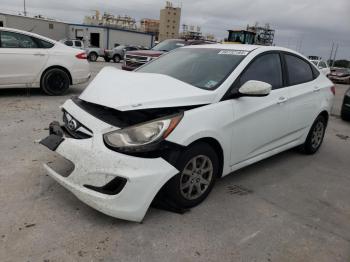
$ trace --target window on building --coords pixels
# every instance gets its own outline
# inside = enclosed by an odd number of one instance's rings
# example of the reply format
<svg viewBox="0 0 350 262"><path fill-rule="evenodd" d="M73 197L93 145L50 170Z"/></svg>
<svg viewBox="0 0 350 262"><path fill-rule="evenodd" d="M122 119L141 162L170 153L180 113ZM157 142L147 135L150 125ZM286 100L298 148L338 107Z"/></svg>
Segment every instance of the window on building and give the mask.
<svg viewBox="0 0 350 262"><path fill-rule="evenodd" d="M49 29L54 29L54 24L50 23L49 24Z"/></svg>
<svg viewBox="0 0 350 262"><path fill-rule="evenodd" d="M176 16L176 12L174 12L175 17Z"/></svg>
<svg viewBox="0 0 350 262"><path fill-rule="evenodd" d="M3 27L4 25L3 21L0 21L0 27Z"/></svg>
<svg viewBox="0 0 350 262"><path fill-rule="evenodd" d="M175 26L171 27L174 29L175 29Z"/></svg>

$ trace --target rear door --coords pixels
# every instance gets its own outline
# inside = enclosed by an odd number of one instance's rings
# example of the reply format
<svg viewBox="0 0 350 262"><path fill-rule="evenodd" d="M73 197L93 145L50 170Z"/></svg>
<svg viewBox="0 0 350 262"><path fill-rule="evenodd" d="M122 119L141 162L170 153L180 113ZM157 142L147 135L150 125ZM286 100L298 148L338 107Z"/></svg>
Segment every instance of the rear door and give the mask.
<svg viewBox="0 0 350 262"><path fill-rule="evenodd" d="M233 100L234 123L232 129L232 144L231 165L235 165L263 154L279 147L287 143L286 138L288 131L288 96L283 83L283 77L280 54L273 52L258 56L254 61L250 63L240 77L236 88L238 88L246 82L250 80L258 80L271 84L273 89L269 95L264 97L242 97Z"/></svg>
<svg viewBox="0 0 350 262"><path fill-rule="evenodd" d="M0 31L0 85L18 85L29 84L33 82L41 71L45 64L48 56L47 49L41 48L39 40L27 35L8 31Z"/></svg>
<svg viewBox="0 0 350 262"><path fill-rule="evenodd" d="M293 54L287 53L283 53L286 70L286 74L288 85L286 88L288 90L289 100L288 105L290 112L290 118L288 123L291 134L291 140L297 140L301 138L309 128L313 122L319 110L322 98L321 87L319 81L315 80L315 79L319 73L312 69L312 65L303 58Z"/></svg>

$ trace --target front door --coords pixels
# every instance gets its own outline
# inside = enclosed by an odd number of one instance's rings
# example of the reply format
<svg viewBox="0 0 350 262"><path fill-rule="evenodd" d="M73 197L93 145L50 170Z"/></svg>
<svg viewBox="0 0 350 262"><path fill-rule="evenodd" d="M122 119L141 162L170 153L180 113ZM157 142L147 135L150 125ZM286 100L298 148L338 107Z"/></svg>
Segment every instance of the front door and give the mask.
<svg viewBox="0 0 350 262"><path fill-rule="evenodd" d="M268 96L262 97L241 97L232 101L233 103L234 123L232 127L232 141L231 166L237 165L244 161L257 157L262 154L278 148L287 143L288 127L289 116L287 107L288 101L288 95L283 87L283 79L282 74L281 59L279 53L269 53L258 56L252 63L250 63L240 77L237 89L249 80L257 80L266 82L272 85L272 91Z"/></svg>
<svg viewBox="0 0 350 262"><path fill-rule="evenodd" d="M23 34L6 31L0 31L0 85L18 85L29 84L33 82L41 71L48 57L47 50L41 48L34 38Z"/></svg>

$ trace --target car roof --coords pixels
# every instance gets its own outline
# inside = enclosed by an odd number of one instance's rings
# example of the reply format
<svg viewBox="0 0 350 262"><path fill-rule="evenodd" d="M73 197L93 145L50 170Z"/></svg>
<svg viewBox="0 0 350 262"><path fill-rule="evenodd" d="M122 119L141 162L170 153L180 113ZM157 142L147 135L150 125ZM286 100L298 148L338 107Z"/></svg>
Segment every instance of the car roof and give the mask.
<svg viewBox="0 0 350 262"><path fill-rule="evenodd" d="M0 31L5 31L17 33L23 34L34 37L47 41L52 43L56 43L57 41L43 36L38 34L33 33L25 31L12 28L4 27L0 27Z"/></svg>
<svg viewBox="0 0 350 262"><path fill-rule="evenodd" d="M269 51L284 51L296 54L300 56L305 57L304 56L294 50L282 47L274 46L251 45L246 44L205 44L201 45L189 45L181 48L207 48L216 49L235 50L246 51L250 52L254 50Z"/></svg>

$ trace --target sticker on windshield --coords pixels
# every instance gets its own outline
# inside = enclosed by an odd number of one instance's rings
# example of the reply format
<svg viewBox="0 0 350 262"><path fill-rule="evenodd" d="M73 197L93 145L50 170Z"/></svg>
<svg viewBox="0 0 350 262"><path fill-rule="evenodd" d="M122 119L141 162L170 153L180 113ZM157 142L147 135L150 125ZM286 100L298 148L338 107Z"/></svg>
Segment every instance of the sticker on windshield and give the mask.
<svg viewBox="0 0 350 262"><path fill-rule="evenodd" d="M222 55L237 55L244 56L248 54L249 53L248 51L238 50L222 50L217 54Z"/></svg>

